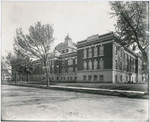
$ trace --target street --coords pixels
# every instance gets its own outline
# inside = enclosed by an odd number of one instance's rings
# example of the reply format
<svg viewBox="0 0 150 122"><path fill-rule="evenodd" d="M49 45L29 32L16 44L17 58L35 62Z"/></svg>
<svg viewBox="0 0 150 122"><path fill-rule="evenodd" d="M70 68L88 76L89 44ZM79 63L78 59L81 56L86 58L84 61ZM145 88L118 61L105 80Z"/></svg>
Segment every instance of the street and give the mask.
<svg viewBox="0 0 150 122"><path fill-rule="evenodd" d="M2 120L101 120L99 119L108 120L123 120L127 119L146 120L148 119L148 99L123 98L115 96L98 95L92 94L71 92L67 91L53 90L36 88L16 86L6 85L2 85L1 88L2 88L1 93L2 91Z"/></svg>

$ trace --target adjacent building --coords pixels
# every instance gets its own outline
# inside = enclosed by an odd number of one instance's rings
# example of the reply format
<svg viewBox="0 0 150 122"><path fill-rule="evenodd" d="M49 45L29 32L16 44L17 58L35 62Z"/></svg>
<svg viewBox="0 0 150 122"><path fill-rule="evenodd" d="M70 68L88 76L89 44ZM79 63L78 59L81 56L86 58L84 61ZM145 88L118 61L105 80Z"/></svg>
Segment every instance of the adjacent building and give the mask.
<svg viewBox="0 0 150 122"><path fill-rule="evenodd" d="M9 69L6 69L2 68L1 71L1 79L2 83L4 81L10 81L11 79L11 75L8 70Z"/></svg>
<svg viewBox="0 0 150 122"><path fill-rule="evenodd" d="M140 57L131 50L125 47L122 41L112 32L102 35L93 35L84 40L77 43L77 44L73 42L71 38L67 35L64 42L59 44L56 46L54 51L50 54L48 63L49 69L49 79L52 81L67 81L88 82L108 82L112 83L121 82L130 82L128 81L137 82L141 82L142 80L142 61ZM35 65L35 69L34 73L30 76L30 80L44 80L45 78L45 74L42 68L43 64L40 60L36 60L34 63ZM22 79L25 79L25 75L22 75Z"/></svg>

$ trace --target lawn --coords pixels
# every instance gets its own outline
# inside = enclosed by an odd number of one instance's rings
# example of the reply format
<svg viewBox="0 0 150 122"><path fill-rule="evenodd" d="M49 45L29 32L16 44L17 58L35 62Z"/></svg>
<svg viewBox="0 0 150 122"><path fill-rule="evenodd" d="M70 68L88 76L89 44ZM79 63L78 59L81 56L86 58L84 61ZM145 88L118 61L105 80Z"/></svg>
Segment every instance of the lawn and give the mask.
<svg viewBox="0 0 150 122"><path fill-rule="evenodd" d="M91 88L95 88L106 89L121 90L137 91L142 91L147 92L148 88L148 84L146 83L137 83L133 84L125 83L113 83L115 84L111 83L88 83L90 82L86 83L79 83L75 82L73 83L67 82L69 83L59 81L59 82L52 81L51 80L50 85L67 86L80 87ZM28 84L39 84L37 85L41 84L45 85L48 83L41 81L29 81L28 83L26 82ZM10 83L5 83L8 84L12 84L12 82Z"/></svg>

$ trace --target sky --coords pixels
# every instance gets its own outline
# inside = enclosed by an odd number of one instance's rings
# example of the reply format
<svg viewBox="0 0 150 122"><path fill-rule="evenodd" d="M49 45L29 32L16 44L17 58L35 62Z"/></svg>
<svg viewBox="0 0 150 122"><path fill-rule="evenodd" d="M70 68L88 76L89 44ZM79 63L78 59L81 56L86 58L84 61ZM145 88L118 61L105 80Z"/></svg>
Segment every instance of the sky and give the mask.
<svg viewBox="0 0 150 122"><path fill-rule="evenodd" d="M17 2L7 1L3 2L2 3L2 21L1 28L2 26L1 51L2 55L6 55L5 51L13 51L13 48L14 38L16 34L16 28L22 28L25 34L27 34L29 26L32 25L32 26L38 21L39 21L43 24L49 24L53 26L54 30L54 34L55 40L54 45L58 45L56 44L63 42L68 33L74 42L76 43L85 39L89 36L97 34L101 35L102 34L110 32L115 30L114 24L116 23L116 18L111 18L110 12L112 12L108 2L101 1L97 1L89 2L91 1L76 2L70 1L72 2L57 2L59 1L51 2L50 1L44 2L34 2L29 1L27 2Z"/></svg>

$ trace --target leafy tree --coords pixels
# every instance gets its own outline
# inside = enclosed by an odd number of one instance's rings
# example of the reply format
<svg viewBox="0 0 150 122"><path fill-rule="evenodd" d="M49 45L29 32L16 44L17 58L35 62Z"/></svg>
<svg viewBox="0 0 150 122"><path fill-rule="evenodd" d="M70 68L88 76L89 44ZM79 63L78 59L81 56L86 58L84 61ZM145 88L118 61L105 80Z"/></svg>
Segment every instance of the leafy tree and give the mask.
<svg viewBox="0 0 150 122"><path fill-rule="evenodd" d="M5 69L6 67L5 57L3 56L1 56L1 69Z"/></svg>
<svg viewBox="0 0 150 122"><path fill-rule="evenodd" d="M10 52L5 52L8 54L5 56L1 56L1 68L5 69L10 70L11 62L11 61L15 59L15 56Z"/></svg>
<svg viewBox="0 0 150 122"><path fill-rule="evenodd" d="M15 56L10 52L6 52L6 56L3 56L2 54L1 59L1 69L3 69L7 70L7 72L11 73L11 63L15 58Z"/></svg>
<svg viewBox="0 0 150 122"><path fill-rule="evenodd" d="M15 84L17 84L17 77L18 75L22 75L23 72L22 61L20 58L16 57L15 58L14 60L11 60L11 65L13 69L11 70L14 72L11 72L15 74Z"/></svg>
<svg viewBox="0 0 150 122"><path fill-rule="evenodd" d="M47 66L49 54L51 50L54 39L53 36L53 31L54 31L52 26L48 24L44 25L43 25L39 22L35 23L35 26L30 26L29 29L29 34L23 34L22 28L16 29L16 35L15 39L14 48L16 52L20 51L21 53L30 57L30 58L39 59L43 62L45 69L47 81L47 86L49 86L49 79L48 66Z"/></svg>
<svg viewBox="0 0 150 122"><path fill-rule="evenodd" d="M113 2L109 2L112 10L113 10L113 13L111 13L112 17L117 17L117 24L115 25L116 29L116 31L126 46L133 45L133 44L136 45L142 54L143 58L147 63L148 61L148 52L147 52L149 44L148 26L148 9L149 3L145 1L144 2L142 1L115 1Z"/></svg>

